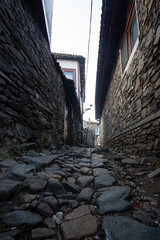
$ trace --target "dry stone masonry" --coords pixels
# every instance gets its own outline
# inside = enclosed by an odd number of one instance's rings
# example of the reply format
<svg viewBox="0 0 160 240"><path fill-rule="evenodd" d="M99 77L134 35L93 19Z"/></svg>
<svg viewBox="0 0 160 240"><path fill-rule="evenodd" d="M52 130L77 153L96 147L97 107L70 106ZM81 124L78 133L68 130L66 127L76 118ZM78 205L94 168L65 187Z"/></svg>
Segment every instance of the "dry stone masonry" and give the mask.
<svg viewBox="0 0 160 240"><path fill-rule="evenodd" d="M138 22L139 34L138 41L138 46L132 60L125 73L122 74L121 59L120 52L118 55L116 64L111 75L111 81L105 102L101 119L101 142L103 146L107 146L109 144L116 147L120 150L125 149L128 151L138 152L142 154L160 154L160 140L159 136L160 126L160 81L159 74L160 70L159 55L159 49L160 29L158 17L160 9L158 1L136 1L136 10Z"/></svg>
<svg viewBox="0 0 160 240"><path fill-rule="evenodd" d="M56 144L62 143L63 139L63 131L64 121L63 117L64 97L64 92L62 80L60 75L57 71L51 55L50 49L47 41L37 21L36 22L35 12L32 12L29 5L29 1L19 1L6 0L1 2L1 7L0 12L1 18L0 39L1 43L0 76L0 147L9 146L13 148L19 145L21 148L34 145L46 146L53 142Z"/></svg>

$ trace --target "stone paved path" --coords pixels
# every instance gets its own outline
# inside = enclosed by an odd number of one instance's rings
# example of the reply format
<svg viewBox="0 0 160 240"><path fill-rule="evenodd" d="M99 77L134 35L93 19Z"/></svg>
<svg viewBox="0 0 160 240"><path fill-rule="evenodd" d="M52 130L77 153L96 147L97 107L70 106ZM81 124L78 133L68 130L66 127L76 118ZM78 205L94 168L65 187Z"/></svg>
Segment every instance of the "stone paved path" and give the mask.
<svg viewBox="0 0 160 240"><path fill-rule="evenodd" d="M25 155L20 158L12 159L7 159L0 162L0 239L4 240L23 239L39 240L44 239L49 240L76 240L80 239L89 240L98 240L102 239L109 240L145 240L160 239L160 212L158 208L158 201L159 193L155 193L154 199L144 194L143 184L137 177L145 175L149 181L153 181L153 177L159 176L159 170L151 172L151 166L145 159L125 158L124 156L111 153L98 152L94 149L74 147L65 147L60 150L45 150L40 153L33 151L28 151ZM145 170L142 170L143 166Z"/></svg>

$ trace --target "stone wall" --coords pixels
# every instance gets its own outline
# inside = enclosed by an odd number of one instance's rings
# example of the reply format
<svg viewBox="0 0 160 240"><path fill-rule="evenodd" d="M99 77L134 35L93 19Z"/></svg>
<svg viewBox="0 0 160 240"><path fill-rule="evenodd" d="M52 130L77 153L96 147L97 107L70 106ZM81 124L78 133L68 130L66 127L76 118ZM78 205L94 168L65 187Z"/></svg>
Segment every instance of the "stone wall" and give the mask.
<svg viewBox="0 0 160 240"><path fill-rule="evenodd" d="M51 143L60 144L63 142L64 121L64 92L62 79L53 61L48 43L46 39L38 25L34 16L29 8L23 0L2 0L0 12L2 21L0 24L0 39L1 45L0 50L1 54L0 59L0 144L1 148L5 146L11 146L26 145L29 143L34 143L45 146Z"/></svg>
<svg viewBox="0 0 160 240"><path fill-rule="evenodd" d="M136 7L138 19L139 33L139 41L138 46L131 62L126 72L122 76L120 54L118 56L116 65L112 73L112 78L105 102L101 119L101 146L104 147L110 145L122 150L130 149L131 151L143 153L156 154L160 154L160 81L159 74L160 70L159 53L159 49L158 45L160 36L160 26L158 26L158 17L160 9L159 1L142 0L140 1L136 0Z"/></svg>

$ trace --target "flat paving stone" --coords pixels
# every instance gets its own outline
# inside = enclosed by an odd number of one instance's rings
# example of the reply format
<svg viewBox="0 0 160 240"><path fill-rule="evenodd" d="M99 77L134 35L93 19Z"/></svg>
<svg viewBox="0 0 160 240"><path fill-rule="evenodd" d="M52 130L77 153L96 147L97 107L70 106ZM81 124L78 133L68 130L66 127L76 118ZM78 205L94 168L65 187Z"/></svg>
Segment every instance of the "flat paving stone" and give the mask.
<svg viewBox="0 0 160 240"><path fill-rule="evenodd" d="M96 177L109 174L109 171L107 169L101 168L95 168L94 167L93 172L94 177Z"/></svg>
<svg viewBox="0 0 160 240"><path fill-rule="evenodd" d="M83 167L79 170L83 173L86 174L92 171L91 168L85 167Z"/></svg>
<svg viewBox="0 0 160 240"><path fill-rule="evenodd" d="M83 188L79 194L78 193L77 200L80 202L84 201L88 203L91 201L92 196L94 192L93 189L89 188Z"/></svg>
<svg viewBox="0 0 160 240"><path fill-rule="evenodd" d="M5 240L5 237L7 240L7 237L17 238L18 237L21 235L21 231L18 229L16 229L11 231L5 232L0 233L0 240Z"/></svg>
<svg viewBox="0 0 160 240"><path fill-rule="evenodd" d="M71 213L65 216L65 218L60 227L61 231L63 235L63 239L70 240L78 240L88 236L94 235L97 231L97 221L96 217L90 214L90 211L87 205L84 205L75 210Z"/></svg>
<svg viewBox="0 0 160 240"><path fill-rule="evenodd" d="M62 171L57 169L51 168L45 168L46 173L47 172L51 172L51 173L60 175L65 178L66 178L66 174Z"/></svg>
<svg viewBox="0 0 160 240"><path fill-rule="evenodd" d="M159 240L160 238L160 229L150 227L131 218L124 216L119 216L115 217L105 217L103 223L102 227L106 235L106 236L105 240L127 240L125 239L134 240Z"/></svg>
<svg viewBox="0 0 160 240"><path fill-rule="evenodd" d="M2 236L4 237L0 237L0 240L13 240L15 239L10 236Z"/></svg>
<svg viewBox="0 0 160 240"><path fill-rule="evenodd" d="M1 180L0 181L0 200L3 201L7 200L11 195L12 194L16 194L22 187L22 183L18 181L15 181L7 179L3 179Z"/></svg>
<svg viewBox="0 0 160 240"><path fill-rule="evenodd" d="M34 176L32 177L27 177L24 182L23 185L26 186L29 191L34 193L39 191L44 190L45 186L46 188L47 182L48 181L44 180L46 179L38 176Z"/></svg>
<svg viewBox="0 0 160 240"><path fill-rule="evenodd" d="M137 160L129 158L128 159L124 159L121 161L123 165L124 164L135 165L139 164Z"/></svg>
<svg viewBox="0 0 160 240"><path fill-rule="evenodd" d="M108 162L108 160L106 159L99 158L101 159L97 158L98 159L95 158L93 159L92 160L91 166L94 167L103 166L104 164L104 163Z"/></svg>
<svg viewBox="0 0 160 240"><path fill-rule="evenodd" d="M51 217L53 214L53 212L50 206L47 204L43 202L40 202L37 206L38 201L34 201L31 205L31 207L37 205L36 210L35 208L36 212L37 212L44 216L49 217Z"/></svg>
<svg viewBox="0 0 160 240"><path fill-rule="evenodd" d="M80 177L77 179L77 184L81 187L83 188L86 187L93 181L94 177L93 176L89 176L85 175Z"/></svg>
<svg viewBox="0 0 160 240"><path fill-rule="evenodd" d="M35 228L37 229L32 229L31 234L31 240L39 240L53 237L55 235L55 231L51 229L45 228Z"/></svg>
<svg viewBox="0 0 160 240"><path fill-rule="evenodd" d="M74 183L75 184L76 183L76 179L72 177L68 177L67 180L69 183Z"/></svg>
<svg viewBox="0 0 160 240"><path fill-rule="evenodd" d="M42 223L43 218L37 214L36 213L28 212L29 211L15 210L17 211L13 211L4 215L3 222L4 223L8 226L13 227L19 226L25 224L28 226L32 227L40 223L41 221Z"/></svg>
<svg viewBox="0 0 160 240"><path fill-rule="evenodd" d="M30 151L27 151L26 155L32 157L36 157L40 156L40 154L33 150L28 150Z"/></svg>
<svg viewBox="0 0 160 240"><path fill-rule="evenodd" d="M70 191L74 193L79 193L80 191L79 185L78 187L76 184L65 181L62 182L62 183L65 189Z"/></svg>
<svg viewBox="0 0 160 240"><path fill-rule="evenodd" d="M23 164L24 163L20 164L16 164L10 167L9 169L9 173L10 173L12 178L14 178L18 180L24 180L26 176L26 174L31 172L35 171L35 167L32 163L32 165Z"/></svg>
<svg viewBox="0 0 160 240"><path fill-rule="evenodd" d="M56 210L57 208L58 202L56 198L52 196L47 196L49 197L44 197L42 200L43 202L48 204L52 209L52 210Z"/></svg>
<svg viewBox="0 0 160 240"><path fill-rule="evenodd" d="M104 176L95 177L94 183L96 188L99 188L108 187L112 186L115 181L115 180L112 176L108 175L102 175Z"/></svg>
<svg viewBox="0 0 160 240"><path fill-rule="evenodd" d="M80 159L79 163L80 162L89 163L92 161L90 159L86 158L84 159Z"/></svg>
<svg viewBox="0 0 160 240"><path fill-rule="evenodd" d="M53 161L62 155L63 154L58 154L56 155L42 156L38 157L34 157L24 156L22 157L22 161L23 161L28 164L35 164L33 165L37 168L35 169L38 169L48 166L48 164L52 163L52 161Z"/></svg>
<svg viewBox="0 0 160 240"><path fill-rule="evenodd" d="M78 207L78 201L74 200L70 200L68 201L69 207L69 208L73 209L77 207Z"/></svg>
<svg viewBox="0 0 160 240"><path fill-rule="evenodd" d="M83 167L90 167L90 163L80 162L79 165Z"/></svg>
<svg viewBox="0 0 160 240"><path fill-rule="evenodd" d="M18 163L14 160L8 159L4 159L6 160L0 161L0 166L6 167L10 167Z"/></svg>
<svg viewBox="0 0 160 240"><path fill-rule="evenodd" d="M88 206L89 205L83 205L79 207L73 211L73 212L66 215L65 218L66 222L68 220L72 220L82 216L85 215L90 214L90 210Z"/></svg>
<svg viewBox="0 0 160 240"><path fill-rule="evenodd" d="M125 201L130 195L131 191L130 187L126 186L115 186L111 187L105 188L100 196L97 200L97 206L98 204L100 214L103 214L101 215L111 212L120 212L124 211L130 207L131 207L131 203Z"/></svg>
<svg viewBox="0 0 160 240"><path fill-rule="evenodd" d="M47 190L55 194L61 194L65 193L64 187L63 186L60 182L53 178L50 178L48 181L47 186Z"/></svg>

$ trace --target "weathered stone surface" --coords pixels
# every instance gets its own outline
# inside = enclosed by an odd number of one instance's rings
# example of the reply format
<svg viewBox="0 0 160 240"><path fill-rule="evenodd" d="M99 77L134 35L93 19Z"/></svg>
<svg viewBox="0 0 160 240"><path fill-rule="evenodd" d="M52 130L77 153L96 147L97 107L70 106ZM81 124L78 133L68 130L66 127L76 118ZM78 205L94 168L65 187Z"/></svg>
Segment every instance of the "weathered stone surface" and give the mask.
<svg viewBox="0 0 160 240"><path fill-rule="evenodd" d="M9 171L10 173L12 178L14 178L18 180L24 180L26 176L27 173L35 171L35 166L33 165L28 165L21 163L23 164L17 164L10 167Z"/></svg>
<svg viewBox="0 0 160 240"><path fill-rule="evenodd" d="M135 211L133 215L133 218L140 221L141 222L145 224L149 225L153 227L155 226L154 220L151 218L147 212L140 210L139 211Z"/></svg>
<svg viewBox="0 0 160 240"><path fill-rule="evenodd" d="M120 212L125 210L132 206L131 205L131 204L124 199L126 199L130 196L131 190L128 186L116 186L112 187L109 187L104 189L103 193L101 195L97 200L97 202L99 209L100 214L105 214L111 212Z"/></svg>
<svg viewBox="0 0 160 240"><path fill-rule="evenodd" d="M60 175L65 178L66 178L66 174L62 171L57 169L51 168L45 168L46 173L47 172L51 172L51 173Z"/></svg>
<svg viewBox="0 0 160 240"><path fill-rule="evenodd" d="M109 171L107 169L101 168L95 168L94 170L93 168L93 173L94 177L96 177L104 175L109 174Z"/></svg>
<svg viewBox="0 0 160 240"><path fill-rule="evenodd" d="M90 172L91 170L92 172L91 168L85 167L83 167L79 170L83 173L86 174Z"/></svg>
<svg viewBox="0 0 160 240"><path fill-rule="evenodd" d="M1 180L0 181L0 200L3 201L7 200L10 196L10 195L14 193L14 194L18 192L22 187L22 183L18 181L14 181L7 179L3 179Z"/></svg>
<svg viewBox="0 0 160 240"><path fill-rule="evenodd" d="M98 159L94 158L92 160L91 166L94 167L99 167L101 165L102 167L104 162L105 164L108 160L107 159L97 158Z"/></svg>
<svg viewBox="0 0 160 240"><path fill-rule="evenodd" d="M46 187L47 181L43 178L38 176L34 176L32 177L27 177L24 182L24 186L27 187L27 188L29 191L35 193L33 192L37 192L42 190Z"/></svg>
<svg viewBox="0 0 160 240"><path fill-rule="evenodd" d="M76 184L67 182L68 181L64 181L62 182L65 189L70 191L74 193L79 193L80 189Z"/></svg>
<svg viewBox="0 0 160 240"><path fill-rule="evenodd" d="M116 217L105 217L103 223L103 229L106 234L106 239L112 239L127 240L125 239L134 240L159 240L160 238L160 229L153 228L148 226L133 219L125 216L118 216Z"/></svg>
<svg viewBox="0 0 160 240"><path fill-rule="evenodd" d="M89 203L91 200L93 194L93 190L90 188L83 188L79 194L78 193L77 199L79 202L84 201Z"/></svg>
<svg viewBox="0 0 160 240"><path fill-rule="evenodd" d="M45 167L49 164L59 156L61 155L50 155L48 156L32 157L24 156L22 157L22 161L23 161L28 164L35 164L33 165L37 168L35 169L39 169Z"/></svg>
<svg viewBox="0 0 160 240"><path fill-rule="evenodd" d="M79 208L74 210L72 213L65 216L65 220L61 225L60 227L63 235L63 238L67 240L72 240L76 239L78 240L85 237L96 234L97 229L97 221L95 216L91 215L89 210L88 206L85 205L80 207Z"/></svg>
<svg viewBox="0 0 160 240"><path fill-rule="evenodd" d="M55 194L61 194L65 193L65 191L62 184L58 181L53 178L50 178L48 181L47 186L47 190Z"/></svg>
<svg viewBox="0 0 160 240"><path fill-rule="evenodd" d="M8 159L4 159L6 160L0 161L0 166L6 167L10 167L18 163L14 160Z"/></svg>
<svg viewBox="0 0 160 240"><path fill-rule="evenodd" d="M22 202L25 203L29 203L34 200L38 198L38 195L35 195L27 194L22 197Z"/></svg>
<svg viewBox="0 0 160 240"><path fill-rule="evenodd" d="M115 180L112 176L108 175L104 175L102 176L96 177L94 181L95 186L96 188L100 188L112 186L112 185L115 181Z"/></svg>
<svg viewBox="0 0 160 240"><path fill-rule="evenodd" d="M86 158L82 158L82 160L81 158L79 162L90 163L92 161L90 159Z"/></svg>
<svg viewBox="0 0 160 240"><path fill-rule="evenodd" d="M37 229L32 229L31 234L31 240L39 240L53 237L55 235L55 231L51 229L45 228L35 228Z"/></svg>
<svg viewBox="0 0 160 240"><path fill-rule="evenodd" d="M82 162L80 162L79 165L83 167L90 167L90 163Z"/></svg>
<svg viewBox="0 0 160 240"><path fill-rule="evenodd" d="M157 177L160 176L160 168L159 168L155 170L149 174L148 175L149 178Z"/></svg>
<svg viewBox="0 0 160 240"><path fill-rule="evenodd" d="M53 212L50 206L47 204L43 202L40 202L36 208L36 211L42 215L47 217L51 217L53 214ZM31 208L33 204L33 206L34 206L39 202L35 201L31 204Z"/></svg>
<svg viewBox="0 0 160 240"><path fill-rule="evenodd" d="M19 229L13 230L8 232L4 232L0 233L0 240L5 240L6 237L6 240L7 240L7 237L11 237L13 240L14 236L16 239L19 235L20 237L21 231Z"/></svg>
<svg viewBox="0 0 160 240"><path fill-rule="evenodd" d="M76 183L76 179L72 177L68 177L67 180L69 183L74 183L75 184Z"/></svg>
<svg viewBox="0 0 160 240"><path fill-rule="evenodd" d="M15 239L10 236L2 236L1 238L0 236L0 240L13 240Z"/></svg>
<svg viewBox="0 0 160 240"><path fill-rule="evenodd" d="M137 165L138 163L138 161L134 159L129 159L131 158L127 159L123 159L122 161L122 164L124 164Z"/></svg>
<svg viewBox="0 0 160 240"><path fill-rule="evenodd" d="M69 207L69 208L73 209L77 207L78 207L78 202L75 200L70 200L68 201Z"/></svg>
<svg viewBox="0 0 160 240"><path fill-rule="evenodd" d="M84 215L86 215L90 214L90 211L88 205L84 205L82 206L81 206L76 209L71 213L67 214L65 217L65 221L66 221L70 220L75 219Z"/></svg>
<svg viewBox="0 0 160 240"><path fill-rule="evenodd" d="M25 224L28 226L34 226L38 224L43 221L42 217L37 214L31 212L19 210L17 210L12 212L11 212L4 215L3 221L6 225L11 227L16 226L22 225Z"/></svg>
<svg viewBox="0 0 160 240"><path fill-rule="evenodd" d="M48 217L46 218L45 218L44 222L48 228L54 229L56 227L56 223L54 219L49 217Z"/></svg>
<svg viewBox="0 0 160 240"><path fill-rule="evenodd" d="M27 151L26 155L32 157L36 157L40 156L40 154L33 150L28 150L30 151Z"/></svg>
<svg viewBox="0 0 160 240"><path fill-rule="evenodd" d="M86 175L79 177L77 180L77 184L83 188L84 187L86 187L93 181L94 177L92 176L86 176L88 175L84 176Z"/></svg>
<svg viewBox="0 0 160 240"><path fill-rule="evenodd" d="M17 131L19 135L19 136L23 137L27 139L30 139L31 138L33 133L32 132L31 128L23 125L24 124L21 124L17 123L16 126Z"/></svg>
<svg viewBox="0 0 160 240"><path fill-rule="evenodd" d="M56 210L58 202L56 198L52 196L47 196L49 197L44 197L42 201L45 203L46 203L54 210Z"/></svg>

